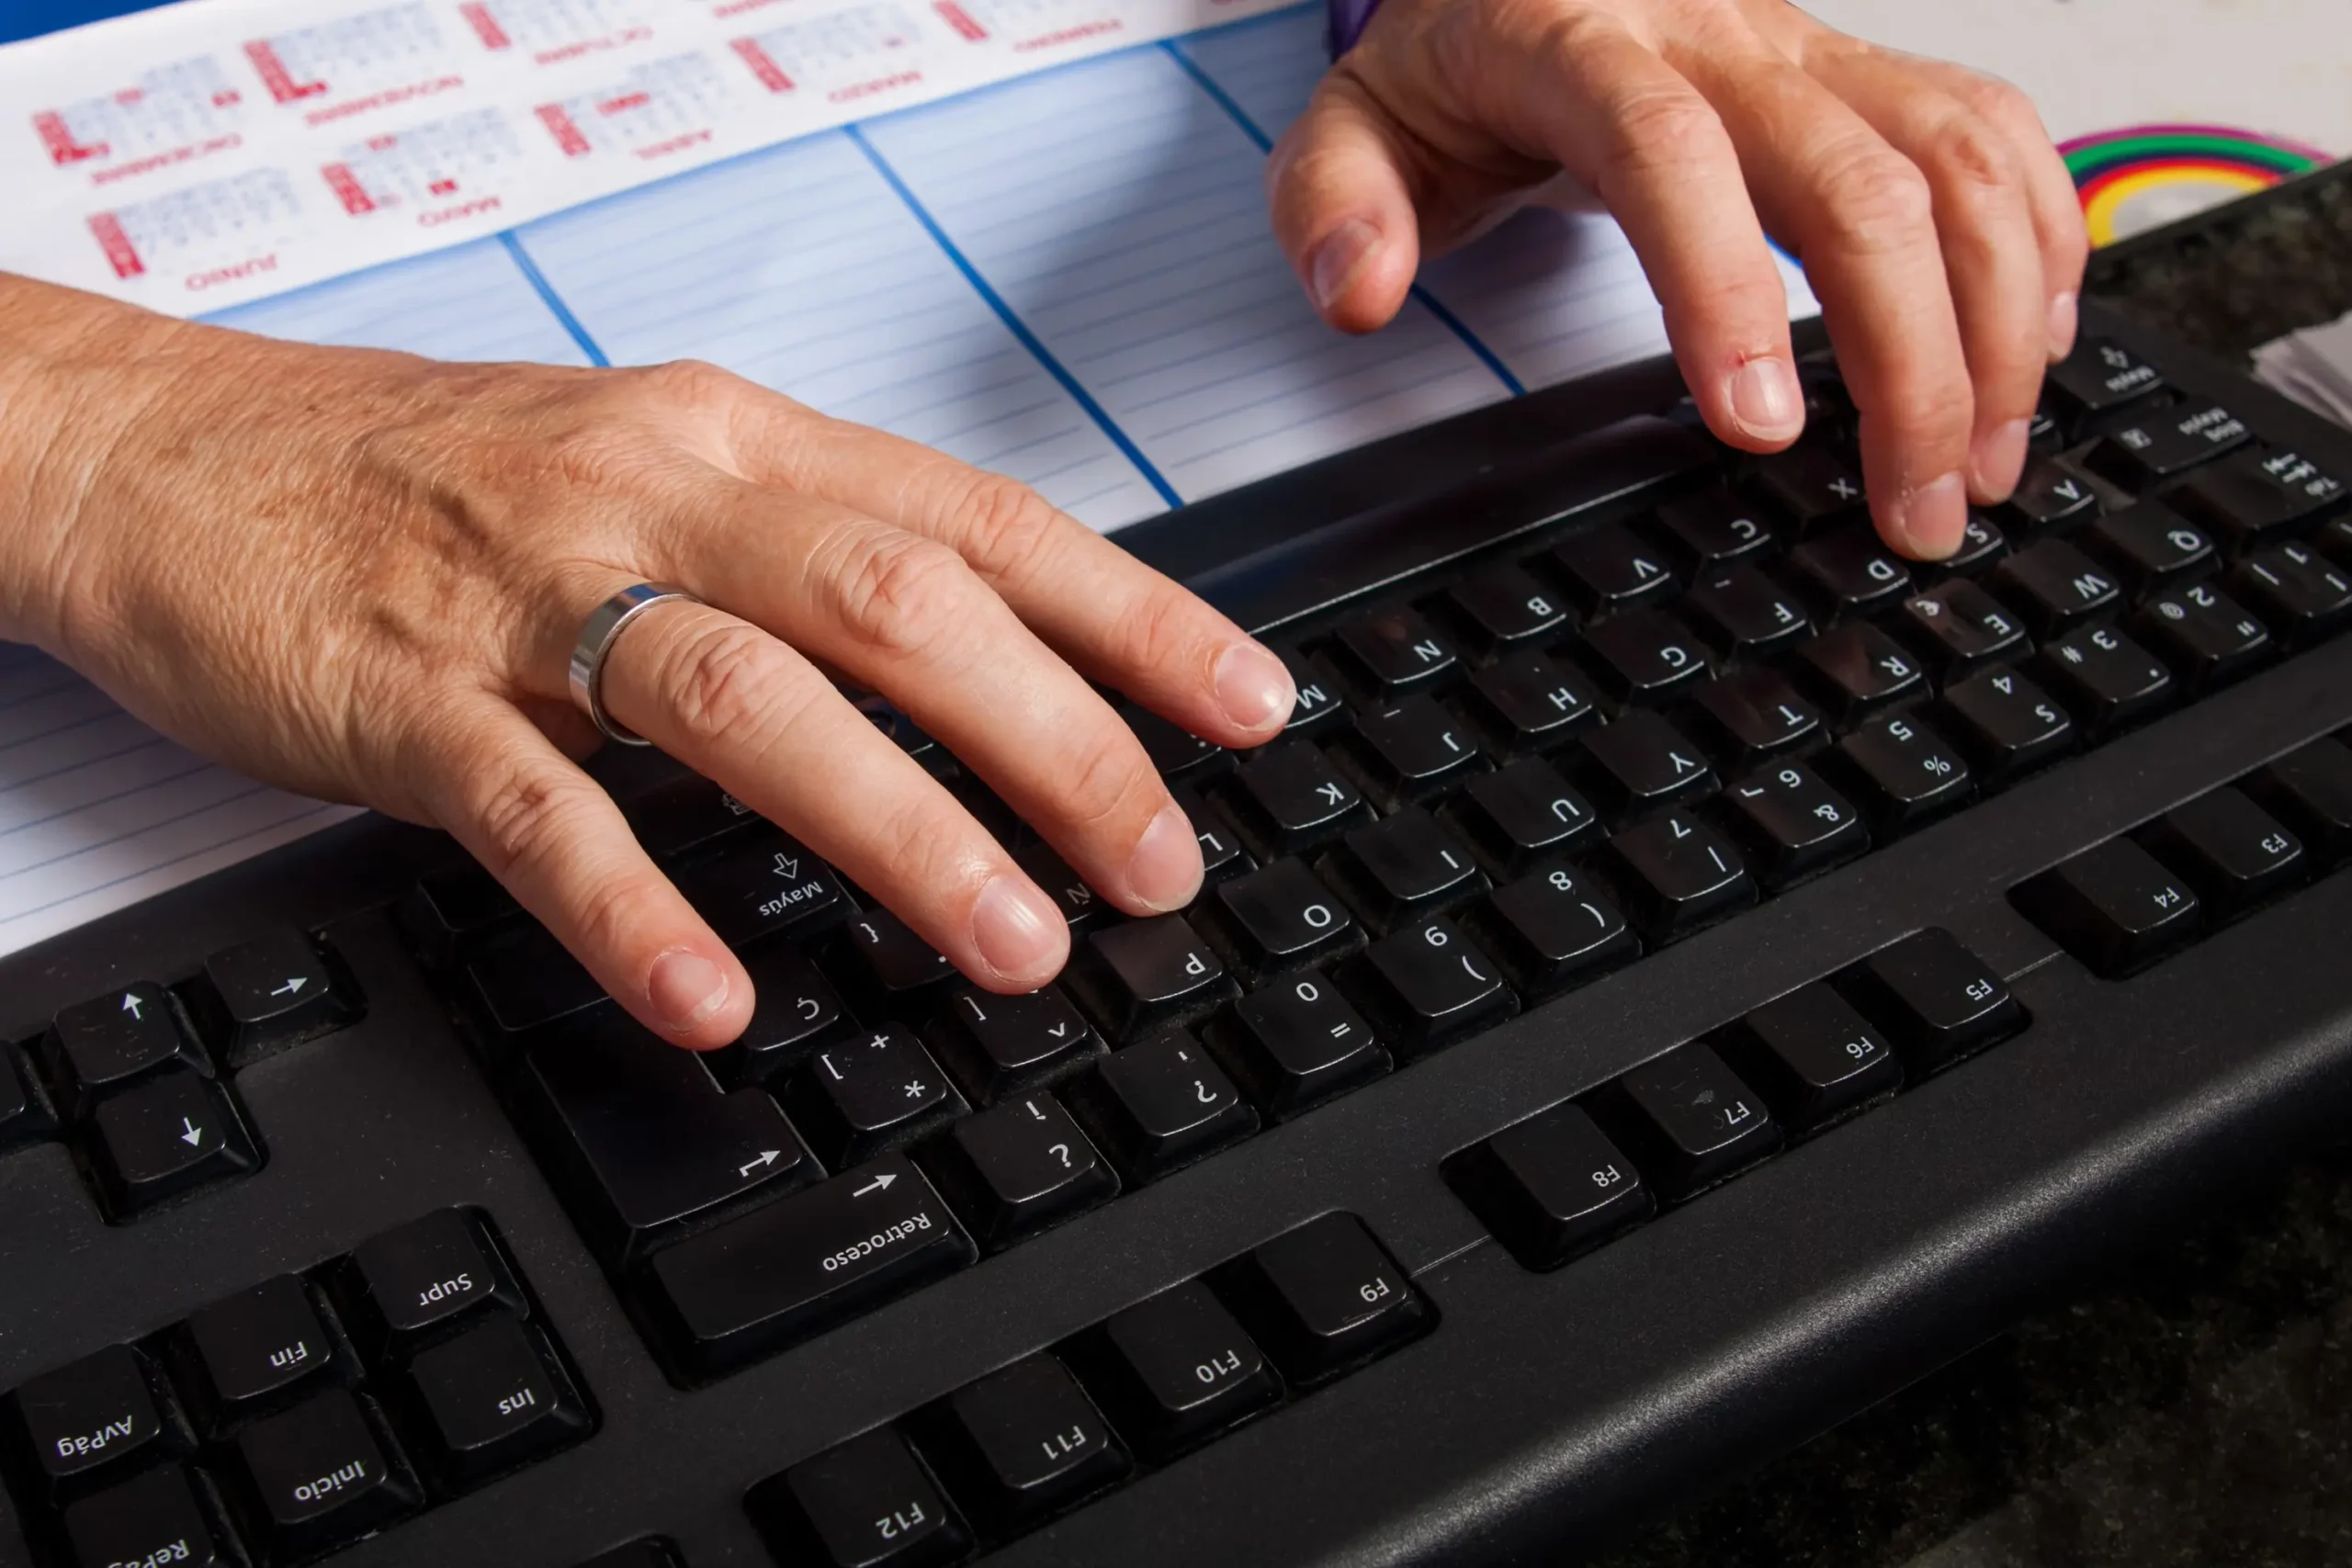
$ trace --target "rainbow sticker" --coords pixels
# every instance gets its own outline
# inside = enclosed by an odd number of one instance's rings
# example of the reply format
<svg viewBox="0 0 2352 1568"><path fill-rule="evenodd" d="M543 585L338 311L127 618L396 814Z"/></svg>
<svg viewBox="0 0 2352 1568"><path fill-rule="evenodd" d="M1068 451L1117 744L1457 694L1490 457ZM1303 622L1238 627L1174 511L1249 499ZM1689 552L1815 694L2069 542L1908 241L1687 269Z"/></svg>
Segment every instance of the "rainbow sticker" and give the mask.
<svg viewBox="0 0 2352 1568"><path fill-rule="evenodd" d="M2231 198L2267 188L2333 162L2331 156L2305 144L2227 128L2192 125L2154 125L2091 135L2064 142L2060 148L2077 186L2093 244L2101 245L2168 223Z"/></svg>

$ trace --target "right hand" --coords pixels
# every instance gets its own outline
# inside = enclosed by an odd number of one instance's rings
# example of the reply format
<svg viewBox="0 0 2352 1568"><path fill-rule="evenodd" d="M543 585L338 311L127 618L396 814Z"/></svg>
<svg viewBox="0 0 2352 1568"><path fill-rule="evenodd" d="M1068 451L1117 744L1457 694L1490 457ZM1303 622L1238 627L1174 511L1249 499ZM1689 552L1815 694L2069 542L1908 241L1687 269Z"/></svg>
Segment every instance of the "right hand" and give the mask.
<svg viewBox="0 0 2352 1568"><path fill-rule="evenodd" d="M1204 604L1013 482L890 435L842 423L700 363L614 371L441 364L398 354L298 345L164 320L74 293L0 276L0 318L11 322L0 388L0 634L40 643L158 729L262 780L449 830L642 1022L682 1046L714 1048L741 1033L753 1004L745 969L639 847L614 802L574 763L598 739L567 697L566 660L586 615L613 592L642 580L676 582L708 603L655 605L620 634L603 687L612 716L808 843L985 987L1016 993L1048 982L1068 957L1069 932L1055 906L963 807L839 694L825 668L882 693L972 768L1112 903L1138 915L1182 907L1203 876L1194 831L1092 679L1223 746L1262 744L1287 720L1294 689L1282 662Z"/></svg>

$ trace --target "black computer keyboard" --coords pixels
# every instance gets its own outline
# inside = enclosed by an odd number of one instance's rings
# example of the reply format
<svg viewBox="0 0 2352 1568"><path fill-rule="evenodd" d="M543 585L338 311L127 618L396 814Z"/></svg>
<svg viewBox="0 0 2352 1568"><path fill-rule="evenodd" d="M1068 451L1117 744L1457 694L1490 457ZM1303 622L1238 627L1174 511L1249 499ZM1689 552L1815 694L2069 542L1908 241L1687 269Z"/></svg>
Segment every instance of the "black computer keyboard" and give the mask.
<svg viewBox="0 0 2352 1568"><path fill-rule="evenodd" d="M1111 911L957 761L886 707L873 716L1011 844L1073 926L1070 970L1031 998L983 994L802 844L655 758L606 761L638 832L751 967L762 1003L742 1042L702 1058L652 1042L446 840L369 820L275 852L0 963L0 1562L678 1565L1558 1561L1606 1523L1802 1438L1996 1331L2025 1303L2296 1148L2352 1099L2352 883L2329 874L2352 857L2352 438L2224 369L2092 310L2084 347L2053 373L2026 483L1943 565L1904 562L1871 535L1835 370L1810 360L1814 431L1792 454L1739 459L1698 431L1665 365L1642 366L1396 439L1136 528L1125 540L1256 627L1292 661L1301 697L1289 734L1247 757L1136 720L1200 834L1209 883L1189 910L1142 921Z"/></svg>

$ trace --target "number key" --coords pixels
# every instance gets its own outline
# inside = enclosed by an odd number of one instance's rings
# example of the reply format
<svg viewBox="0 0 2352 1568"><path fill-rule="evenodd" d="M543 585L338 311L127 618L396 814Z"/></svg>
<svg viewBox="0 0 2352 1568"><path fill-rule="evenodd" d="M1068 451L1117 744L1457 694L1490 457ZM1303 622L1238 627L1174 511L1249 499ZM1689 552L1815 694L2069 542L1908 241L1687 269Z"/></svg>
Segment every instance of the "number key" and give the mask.
<svg viewBox="0 0 2352 1568"><path fill-rule="evenodd" d="M1868 846L1860 812L1803 763L1762 769L1729 787L1722 798L1734 831L1758 866L1758 880L1767 889L1777 890L1798 879L1863 852Z"/></svg>
<svg viewBox="0 0 2352 1568"><path fill-rule="evenodd" d="M1518 1004L1501 980L1498 967L1448 919L1434 919L1408 927L1373 944L1341 971L1342 988L1361 1006L1400 1060L1407 1060L1449 1043L1512 1014Z"/></svg>
<svg viewBox="0 0 2352 1568"><path fill-rule="evenodd" d="M1207 1043L1271 1121L1279 1121L1387 1071L1392 1061L1358 1012L1328 979L1317 974L1288 976L1243 998L1211 1025Z"/></svg>

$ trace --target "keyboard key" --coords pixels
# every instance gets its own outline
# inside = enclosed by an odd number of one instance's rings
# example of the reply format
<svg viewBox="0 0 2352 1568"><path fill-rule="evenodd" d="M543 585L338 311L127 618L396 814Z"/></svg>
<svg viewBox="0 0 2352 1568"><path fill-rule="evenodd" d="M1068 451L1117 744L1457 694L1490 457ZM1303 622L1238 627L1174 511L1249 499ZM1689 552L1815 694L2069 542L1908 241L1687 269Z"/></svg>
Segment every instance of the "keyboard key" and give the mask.
<svg viewBox="0 0 2352 1568"><path fill-rule="evenodd" d="M2104 337L2085 336L2078 341L2067 358L2050 367L2044 381L2050 399L2064 423L2077 429L2084 419L2124 408L2164 389L2165 383L2159 373L2125 348Z"/></svg>
<svg viewBox="0 0 2352 1568"><path fill-rule="evenodd" d="M1345 829L1372 817L1359 792L1318 747L1304 739L1283 739L1263 748L1239 766L1227 796L1253 849L1265 860L1297 852L1336 838Z"/></svg>
<svg viewBox="0 0 2352 1568"><path fill-rule="evenodd" d="M1939 728L1959 742L1984 788L1999 787L2071 750L2076 734L2069 715L2033 682L2012 669L1996 667L1949 686L1937 718Z"/></svg>
<svg viewBox="0 0 2352 1568"><path fill-rule="evenodd" d="M1187 1280L1114 1314L1081 1341L1073 1359L1117 1427L1145 1458L1162 1463L1280 1402L1282 1386L1259 1348L1220 1301L1199 1280Z"/></svg>
<svg viewBox="0 0 2352 1568"><path fill-rule="evenodd" d="M1619 832L1605 848L1609 866L1625 900L1627 916L1646 944L1653 948L1676 940L1723 916L1753 905L1758 890L1738 853L1716 830L1684 812L1677 811Z"/></svg>
<svg viewBox="0 0 2352 1568"><path fill-rule="evenodd" d="M1663 1201L1678 1201L1720 1181L1779 1147L1782 1134L1762 1098L1735 1075L1711 1046L1695 1041L1678 1047L1621 1076L1603 1091L1602 1100L1625 1145Z"/></svg>
<svg viewBox="0 0 2352 1568"><path fill-rule="evenodd" d="M1727 490L1716 487L1662 503L1657 512L1658 527L1686 572L1693 575L1769 556L1774 544L1770 525L1753 508Z"/></svg>
<svg viewBox="0 0 2352 1568"><path fill-rule="evenodd" d="M1815 982L1753 1010L1727 1032L1725 1044L1741 1073L1763 1093L1770 1108L1792 1137L1816 1132L1894 1093L1902 1080L1901 1067L1891 1045L1838 993L1826 984Z"/></svg>
<svg viewBox="0 0 2352 1568"><path fill-rule="evenodd" d="M1382 935L1407 922L1449 908L1483 892L1489 885L1467 849L1458 844L1425 810L1413 807L1350 831L1324 864L1343 894L1362 912L1370 930Z"/></svg>
<svg viewBox="0 0 2352 1568"><path fill-rule="evenodd" d="M272 1559L283 1561L316 1555L375 1531L417 1509L423 1499L402 1455L354 1394L335 1389L248 1427L232 1444L248 1503L247 1517L265 1530Z"/></svg>
<svg viewBox="0 0 2352 1568"><path fill-rule="evenodd" d="M974 1104L983 1105L1037 1089L1075 1073L1102 1054L1105 1046L1062 991L1052 987L1023 995L1003 996L967 987L953 997L927 1035L937 1059L951 1072Z"/></svg>
<svg viewBox="0 0 2352 1568"><path fill-rule="evenodd" d="M1826 531L1793 547L1788 565L1826 620L1869 615L1895 603L1911 591L1912 578L1908 567L1887 548L1870 526L1859 525Z"/></svg>
<svg viewBox="0 0 2352 1568"><path fill-rule="evenodd" d="M1930 927L1880 950L1853 969L1840 987L1890 1039L1903 1056L1907 1076L1922 1077L2018 1032L2027 1022L2022 1010L2005 983L1947 931Z"/></svg>
<svg viewBox="0 0 2352 1568"><path fill-rule="evenodd" d="M1995 591L2016 610L2037 637L2047 639L2092 616L2119 605L2122 597L2114 576L2096 565L2070 542L2047 538L2006 558L1988 579Z"/></svg>
<svg viewBox="0 0 2352 1568"><path fill-rule="evenodd" d="M1621 525L1604 525L1574 533L1553 551L1552 558L1567 582L1577 604L1588 616L1606 615L1661 600L1673 592L1677 581L1665 556Z"/></svg>
<svg viewBox="0 0 2352 1568"><path fill-rule="evenodd" d="M1638 954L1639 943L1611 901L1583 874L1568 867L1555 867L1506 886L1464 916L1465 926L1499 962L1510 983L1533 1002L1590 979Z"/></svg>
<svg viewBox="0 0 2352 1568"><path fill-rule="evenodd" d="M1521 644L1532 643L1566 626L1566 603L1518 565L1506 564L1484 569L1449 589L1447 599L1455 617L1468 634L1471 647L1490 655Z"/></svg>
<svg viewBox="0 0 2352 1568"><path fill-rule="evenodd" d="M1511 653L1473 677L1468 689L1468 705L1497 750L1508 754L1553 750L1597 719L1596 710L1585 677L1545 653L1521 651Z"/></svg>
<svg viewBox="0 0 2352 1568"><path fill-rule="evenodd" d="M784 1115L765 1090L754 1087L722 1092L701 1060L639 1028L597 1030L533 1047L515 1082L516 1110L543 1152L591 1243L611 1258L633 1258L668 1235L759 1189L797 1186L817 1175Z"/></svg>
<svg viewBox="0 0 2352 1568"><path fill-rule="evenodd" d="M1125 1476L1133 1467L1128 1455L1068 1371L1050 1356L1035 1354L965 1386L925 1413L917 1439L950 1490L987 1533L1002 1534L1041 1518Z"/></svg>
<svg viewBox="0 0 2352 1568"><path fill-rule="evenodd" d="M185 1468L174 1465L151 1472L67 1506L62 1517L74 1568L208 1568L233 1562L209 1511L200 1501Z"/></svg>
<svg viewBox="0 0 2352 1568"><path fill-rule="evenodd" d="M2242 783L2245 792L2300 837L2313 859L2315 869L2329 869L2352 858L2352 750L2336 739L2322 738L2265 766Z"/></svg>
<svg viewBox="0 0 2352 1568"><path fill-rule="evenodd" d="M2043 649L2041 668L2054 694L2080 717L2085 735L2097 741L2170 706L2178 690L2165 666L2125 635L2106 626L2092 626L2073 633Z"/></svg>
<svg viewBox="0 0 2352 1568"><path fill-rule="evenodd" d="M55 1492L85 1491L162 1454L185 1447L185 1435L158 1397L155 1376L145 1357L128 1346L111 1346L68 1365L28 1379L6 1396L10 1423L32 1470Z"/></svg>
<svg viewBox="0 0 2352 1568"><path fill-rule="evenodd" d="M971 1546L968 1534L896 1430L881 1426L755 1484L744 1500L754 1525L777 1562L813 1568L933 1568L961 1561Z"/></svg>
<svg viewBox="0 0 2352 1568"><path fill-rule="evenodd" d="M64 1097L64 1110L70 1117L85 1117L104 1096L177 1067L209 1077L212 1071L209 1057L179 1022L168 993L160 985L141 981L59 1011L40 1044L51 1077Z"/></svg>
<svg viewBox="0 0 2352 1568"><path fill-rule="evenodd" d="M1856 623L1840 626L1798 645L1795 671L1809 684L1831 716L1841 726L1850 726L1888 705L1919 693L1926 682L1919 661L1874 626Z"/></svg>
<svg viewBox="0 0 2352 1568"><path fill-rule="evenodd" d="M864 1016L908 1020L923 1018L961 978L955 967L893 913L877 908L856 915L846 923L840 947L851 991L870 1010Z"/></svg>
<svg viewBox="0 0 2352 1568"><path fill-rule="evenodd" d="M641 846L657 860L671 861L759 827L763 820L756 812L709 780L687 776L659 786L624 803L622 810Z"/></svg>
<svg viewBox="0 0 2352 1568"><path fill-rule="evenodd" d="M464 1210L445 1209L375 1236L356 1248L337 1276L337 1299L364 1351L375 1356L390 1340L421 1335L496 1304L518 1314L525 1309L521 1293L480 1220Z"/></svg>
<svg viewBox="0 0 2352 1568"><path fill-rule="evenodd" d="M2092 450L2087 459L2094 469L2127 489L2140 491L2229 453L2251 440L2251 434L2240 419L2213 402L2195 399L2141 416L2109 432Z"/></svg>
<svg viewBox="0 0 2352 1568"><path fill-rule="evenodd" d="M754 986L755 1010L742 1035L724 1051L705 1054L702 1059L730 1087L778 1082L820 1045L842 1037L854 1027L832 985L799 950L785 942L767 942L741 954Z"/></svg>
<svg viewBox="0 0 2352 1568"><path fill-rule="evenodd" d="M1199 907L1201 928L1214 938L1239 972L1255 978L1285 972L1359 945L1363 935L1346 906L1296 858L1286 858L1216 887ZM1378 833L1385 823L1353 830L1355 834Z"/></svg>
<svg viewBox="0 0 2352 1568"><path fill-rule="evenodd" d="M1518 1004L1500 978L1498 968L1448 920L1441 918L1409 926L1374 943L1341 970L1341 987L1370 1020L1398 1060L1408 1060L1499 1021L1515 1011Z"/></svg>
<svg viewBox="0 0 2352 1568"><path fill-rule="evenodd" d="M1408 697L1388 711L1359 716L1354 733L1341 743L1340 753L1374 801L1384 810L1394 810L1411 802L1430 800L1470 773L1488 767L1467 728L1426 694Z"/></svg>
<svg viewBox="0 0 2352 1568"><path fill-rule="evenodd" d="M1359 1219L1349 1213L1330 1212L1267 1242L1217 1273L1216 1286L1291 1384L1304 1388L1324 1382L1426 1332L1434 1324L1435 1311Z"/></svg>
<svg viewBox="0 0 2352 1568"><path fill-rule="evenodd" d="M993 1252L1108 1200L1119 1190L1119 1181L1060 1103L1043 1092L1010 1100L953 1123L944 1136L923 1153L923 1164L983 1250Z"/></svg>
<svg viewBox="0 0 2352 1568"><path fill-rule="evenodd" d="M1555 1269L1652 1216L1657 1201L1636 1168L1579 1106L1564 1103L1518 1123L1449 1159L1444 1171L1454 1190L1522 1266L1538 1271Z"/></svg>
<svg viewBox="0 0 2352 1568"><path fill-rule="evenodd" d="M2187 884L2129 838L2118 838L2077 854L2018 886L2011 896L2018 908L2098 974L2112 979L2138 971L2186 942L2202 926L2203 906Z"/></svg>
<svg viewBox="0 0 2352 1568"><path fill-rule="evenodd" d="M2097 514L2099 503L2092 482L2062 461L2046 456L2029 459L2015 492L1998 509L1998 520L2009 527L2029 533L2068 524Z"/></svg>
<svg viewBox="0 0 2352 1568"><path fill-rule="evenodd" d="M1920 651L1941 681L1955 681L1990 663L2030 651L2022 626L2011 613L1980 587L1965 580L1955 580L1904 603L1902 623L1913 646Z"/></svg>
<svg viewBox="0 0 2352 1568"><path fill-rule="evenodd" d="M691 1378L708 1378L783 1348L967 1266L977 1254L925 1179L903 1155L889 1155L693 1235L653 1255L643 1278L651 1314L679 1371Z"/></svg>
<svg viewBox="0 0 2352 1568"><path fill-rule="evenodd" d="M786 1096L794 1125L801 1130L814 1153L831 1169L862 1163L887 1150L905 1146L968 1108L922 1043L901 1025L889 1025L817 1053L791 1085Z"/></svg>
<svg viewBox="0 0 2352 1568"><path fill-rule="evenodd" d="M2290 542L2257 551L2242 561L2230 577L2231 587L2246 605L2271 625L2283 645L2291 649L2307 648L2335 634L2352 620L2352 577L2307 547Z"/></svg>
<svg viewBox="0 0 2352 1568"><path fill-rule="evenodd" d="M2302 879L2309 858L2294 835L2239 790L2226 785L2173 809L2145 831L2145 844L2164 863L2188 880L2211 918L2218 921L2232 919Z"/></svg>
<svg viewBox="0 0 2352 1568"><path fill-rule="evenodd" d="M1021 849L1013 857L1016 863L1056 906L1073 933L1088 929L1106 917L1115 918L1118 911L1105 901L1080 877L1053 846L1040 840Z"/></svg>
<svg viewBox="0 0 2352 1568"><path fill-rule="evenodd" d="M1246 997L1211 1023L1205 1043L1268 1121L1279 1121L1389 1071L1392 1058L1378 1044L1369 1025L1329 980L1318 974L1287 976Z"/></svg>
<svg viewBox="0 0 2352 1568"><path fill-rule="evenodd" d="M2209 585L2199 583L2153 599L2133 620L2132 631L2177 672L2185 690L2194 695L2210 692L2266 662L2278 651L2264 622Z"/></svg>
<svg viewBox="0 0 2352 1568"><path fill-rule="evenodd" d="M493 1063L503 1065L525 1043L605 1016L617 1016L620 1010L588 971L543 928L533 925L487 942L465 964L464 988Z"/></svg>
<svg viewBox="0 0 2352 1568"><path fill-rule="evenodd" d="M1090 936L1080 946L1068 976L1069 987L1114 1044L1196 1020L1239 993L1219 957L1182 916L1167 915L1129 922Z"/></svg>
<svg viewBox="0 0 2352 1568"><path fill-rule="evenodd" d="M1753 481L1758 495L1803 538L1840 523L1865 519L1867 502L1860 474L1849 460L1818 443L1801 441L1788 450L1756 460Z"/></svg>
<svg viewBox="0 0 2352 1568"><path fill-rule="evenodd" d="M1292 676L1295 689L1294 711L1283 729L1284 736L1298 736L1323 729L1347 712L1336 684L1317 667L1302 660L1294 655L1283 655L1284 662Z"/></svg>
<svg viewBox="0 0 2352 1568"><path fill-rule="evenodd" d="M1755 567L1741 566L1702 579L1683 602L1684 612L1712 641L1717 652L1726 659L1767 660L1814 630L1801 602Z"/></svg>
<svg viewBox="0 0 2352 1568"><path fill-rule="evenodd" d="M1222 818L1210 809L1200 795L1189 784L1180 784L1170 789L1170 796L1193 826L1204 863L1204 886L1209 886L1250 868L1254 863L1243 852L1238 838Z"/></svg>
<svg viewBox="0 0 2352 1568"><path fill-rule="evenodd" d="M1972 773L1962 754L1922 719L1908 714L1874 720L1849 736L1833 752L1839 780L1847 784L1870 821L1873 834L1881 839L1911 829L1965 804L1974 790Z"/></svg>
<svg viewBox="0 0 2352 1568"><path fill-rule="evenodd" d="M54 1129L53 1118L37 1089L31 1071L14 1048L0 1043L0 1154L49 1135Z"/></svg>
<svg viewBox="0 0 2352 1568"><path fill-rule="evenodd" d="M1724 761L1734 765L1755 761L1808 744L1819 737L1824 726L1819 709L1797 693L1778 671L1754 669L1732 671L1695 688L1687 709L1690 732Z"/></svg>
<svg viewBox="0 0 2352 1568"><path fill-rule="evenodd" d="M1366 694L1379 700L1391 700L1410 689L1439 682L1457 669L1457 657L1450 642L1439 634L1417 610L1396 608L1345 625L1337 631L1333 647L1345 672L1353 678Z"/></svg>
<svg viewBox="0 0 2352 1568"><path fill-rule="evenodd" d="M491 1315L455 1337L419 1351L408 1368L407 1382L424 1418L422 1463L438 1487L452 1490L472 1486L502 1472L545 1456L585 1437L591 1424L571 1380L537 1332L512 1316Z"/></svg>
<svg viewBox="0 0 2352 1568"><path fill-rule="evenodd" d="M285 1274L199 1310L185 1323L187 1376L182 1382L194 1394L205 1427L210 1430L279 1401L290 1392L342 1372L335 1347L303 1280Z"/></svg>
<svg viewBox="0 0 2352 1568"><path fill-rule="evenodd" d="M1863 852L1869 846L1860 812L1804 764L1792 762L1759 770L1724 791L1723 802L1731 828L1762 886L1773 890Z"/></svg>
<svg viewBox="0 0 2352 1568"><path fill-rule="evenodd" d="M2297 452L2270 450L2241 453L2196 473L2166 495L2166 500L2186 515L2220 534L2230 555L2240 556L2274 541L2312 518L2324 517L2346 502L2345 483Z"/></svg>
<svg viewBox="0 0 2352 1568"><path fill-rule="evenodd" d="M1619 703L1655 702L1706 678L1712 669L1702 641L1682 624L1663 611L1642 609L1586 628L1583 643L1606 689Z"/></svg>
<svg viewBox="0 0 2352 1568"><path fill-rule="evenodd" d="M1196 780L1219 773L1231 765L1232 754L1220 746L1199 738L1160 716L1142 708L1123 705L1118 712L1143 746L1155 769L1166 781Z"/></svg>
<svg viewBox="0 0 2352 1568"><path fill-rule="evenodd" d="M875 728L931 775L943 783L952 784L963 777L960 764L899 708L876 692L845 692L851 698L853 706L874 725Z"/></svg>
<svg viewBox="0 0 2352 1568"><path fill-rule="evenodd" d="M1444 819L1464 834L1483 865L1496 876L1510 877L1598 832L1596 812L1550 762L1532 758L1469 781L1461 797L1448 808Z"/></svg>
<svg viewBox="0 0 2352 1568"><path fill-rule="evenodd" d="M1947 577L1977 577L2007 557L2009 542L2000 529L1973 510L1964 522L1960 543L1954 553L1934 567Z"/></svg>
<svg viewBox="0 0 2352 1568"><path fill-rule="evenodd" d="M199 1019L212 1033L229 1063L235 1067L347 1025L358 1015L356 1000L339 988L317 945L301 931L283 927L248 942L214 953L205 962L200 984L194 991Z"/></svg>
<svg viewBox="0 0 2352 1568"><path fill-rule="evenodd" d="M204 1184L242 1175L259 1165L259 1154L228 1092L190 1070L176 1068L106 1100L92 1116L88 1157L102 1204L111 1218L121 1219Z"/></svg>
<svg viewBox="0 0 2352 1568"><path fill-rule="evenodd" d="M1069 1091L1073 1111L1130 1185L1155 1179L1257 1131L1259 1117L1221 1067L1191 1034L1178 1030L1115 1052Z"/></svg>
<svg viewBox="0 0 2352 1568"><path fill-rule="evenodd" d="M2134 601L2180 586L2211 570L2218 556L2212 542L2205 533L2161 502L2144 501L2126 510L2103 518L2084 530L2080 537L2085 548L2114 570Z"/></svg>
<svg viewBox="0 0 2352 1568"><path fill-rule="evenodd" d="M1582 773L1591 797L1610 820L1620 822L1640 818L1676 803L1711 793L1718 784L1704 750L1683 736L1671 723L1655 714L1638 709L1588 735L1581 744Z"/></svg>

